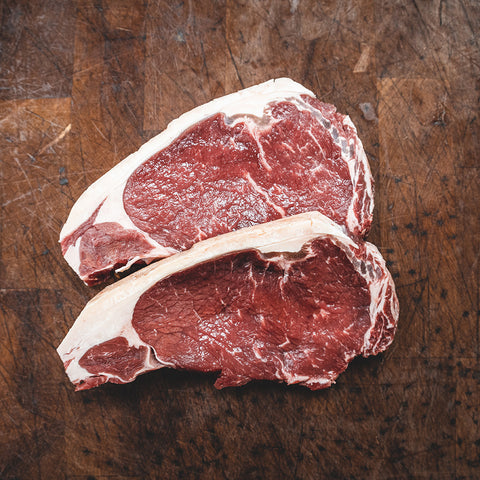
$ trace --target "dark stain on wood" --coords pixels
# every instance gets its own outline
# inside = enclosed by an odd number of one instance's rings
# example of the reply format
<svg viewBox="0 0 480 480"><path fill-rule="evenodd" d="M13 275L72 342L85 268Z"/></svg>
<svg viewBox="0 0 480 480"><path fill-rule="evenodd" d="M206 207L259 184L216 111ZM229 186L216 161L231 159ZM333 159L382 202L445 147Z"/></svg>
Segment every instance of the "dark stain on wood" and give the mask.
<svg viewBox="0 0 480 480"><path fill-rule="evenodd" d="M475 478L480 470L479 263L480 242L479 191L480 3L473 1L272 1L120 1L34 2L5 0L0 12L1 216L0 255L0 477L5 479L202 478L358 478ZM333 388L315 393L302 388L258 382L236 389L217 391L212 386L215 376L165 370L145 375L129 386L108 385L92 391L74 393L54 350L87 301L100 290L86 288L63 261L57 239L71 206L88 185L183 112L220 95L278 76L289 76L313 89L319 97L351 116L364 143L376 181L375 221L369 239L380 247L396 280L401 307L398 335L389 352L374 358L355 360Z"/></svg>

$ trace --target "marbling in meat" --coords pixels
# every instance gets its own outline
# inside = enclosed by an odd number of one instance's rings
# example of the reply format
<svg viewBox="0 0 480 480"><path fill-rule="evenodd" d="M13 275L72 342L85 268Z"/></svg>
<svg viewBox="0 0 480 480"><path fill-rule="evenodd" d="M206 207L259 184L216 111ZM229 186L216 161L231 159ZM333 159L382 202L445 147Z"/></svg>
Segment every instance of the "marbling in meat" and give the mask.
<svg viewBox="0 0 480 480"><path fill-rule="evenodd" d="M398 318L398 303L392 279L379 252L373 245L361 240L353 240L343 232L342 228L317 212L311 212L232 232L200 242L189 250L166 259L131 275L104 290L87 305L58 349L70 379L80 391L108 382L125 383L134 380L141 373L163 367L218 373L217 388L241 385L253 379L274 380L304 385L313 390L330 386L355 356L376 354L386 349L393 340Z"/></svg>
<svg viewBox="0 0 480 480"><path fill-rule="evenodd" d="M307 89L289 79L277 79L222 97L186 113L170 124L167 129L109 171L88 189L75 204L61 233L62 251L67 261L87 284L96 284L115 270L127 269L135 262L149 262L189 248L198 241L242 228L310 211L319 211L344 227L351 236L364 237L371 226L373 206L373 181L362 145L349 118L336 112L335 107L321 102Z"/></svg>

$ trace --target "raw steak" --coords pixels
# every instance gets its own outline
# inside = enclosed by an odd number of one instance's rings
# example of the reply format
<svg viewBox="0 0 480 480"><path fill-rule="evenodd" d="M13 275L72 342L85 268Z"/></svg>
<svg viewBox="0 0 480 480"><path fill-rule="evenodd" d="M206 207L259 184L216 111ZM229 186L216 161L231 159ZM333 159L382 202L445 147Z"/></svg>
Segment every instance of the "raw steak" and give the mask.
<svg viewBox="0 0 480 480"><path fill-rule="evenodd" d="M392 279L378 250L371 244L349 238L340 227L318 212L310 212L233 232L200 242L190 249L141 270L107 288L88 303L58 349L68 375L79 391L108 382L125 383L134 380L139 374L166 366L182 369L221 373L215 384L218 388L241 385L253 379L276 380L304 385L313 390L330 386L354 356L376 354L386 349L393 340L398 317L398 303Z"/></svg>
<svg viewBox="0 0 480 480"><path fill-rule="evenodd" d="M167 129L116 166L86 190L74 206L60 236L63 254L70 265L87 284L96 284L115 270L126 270L134 263L151 261L189 248L198 241L242 228L309 211L319 211L343 226L353 236L364 236L370 228L373 208L372 178L362 145L349 118L336 112L335 107L322 103L308 90L289 79L278 79L225 96L188 112L170 124Z"/></svg>

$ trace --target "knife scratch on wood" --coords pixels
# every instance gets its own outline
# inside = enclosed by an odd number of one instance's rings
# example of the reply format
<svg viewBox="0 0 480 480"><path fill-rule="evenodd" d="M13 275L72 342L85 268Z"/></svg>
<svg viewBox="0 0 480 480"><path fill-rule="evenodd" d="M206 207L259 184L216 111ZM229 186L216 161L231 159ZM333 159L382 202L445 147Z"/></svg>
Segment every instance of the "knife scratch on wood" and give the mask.
<svg viewBox="0 0 480 480"><path fill-rule="evenodd" d="M64 138L70 131L72 126L71 124L68 124L65 128L59 135L40 150L37 154L38 155L39 155L43 154L46 150L54 145Z"/></svg>

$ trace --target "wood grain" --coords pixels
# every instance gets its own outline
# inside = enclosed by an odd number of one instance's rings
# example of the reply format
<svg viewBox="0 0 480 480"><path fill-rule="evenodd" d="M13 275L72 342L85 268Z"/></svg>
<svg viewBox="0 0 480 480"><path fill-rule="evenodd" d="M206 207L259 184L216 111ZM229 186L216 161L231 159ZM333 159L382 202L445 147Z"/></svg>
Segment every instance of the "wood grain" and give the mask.
<svg viewBox="0 0 480 480"><path fill-rule="evenodd" d="M2 152L0 186L0 478L65 479L245 478L476 479L480 470L479 272L480 230L479 212L480 88L480 3L470 0L399 1L353 0L328 1L212 0L171 2L152 0L34 2L5 0L0 11L0 147ZM331 389L314 393L302 388L258 382L236 389L214 390L214 376L164 370L145 375L132 384L74 393L55 350L85 304L100 288L86 288L64 262L56 239L72 205L88 185L185 111L215 97L278 76L288 76L310 87L321 98L351 116L363 141L376 181L376 210L370 240L379 246L397 282L401 311L398 334L390 350L376 358L356 359Z"/></svg>
<svg viewBox="0 0 480 480"><path fill-rule="evenodd" d="M224 95L225 69L227 50L225 35L225 3L216 1L188 2L172 2L167 1L148 5L146 15L146 38L147 60L145 64L145 83L144 130L154 133L164 129L170 121L187 111L216 97Z"/></svg>

